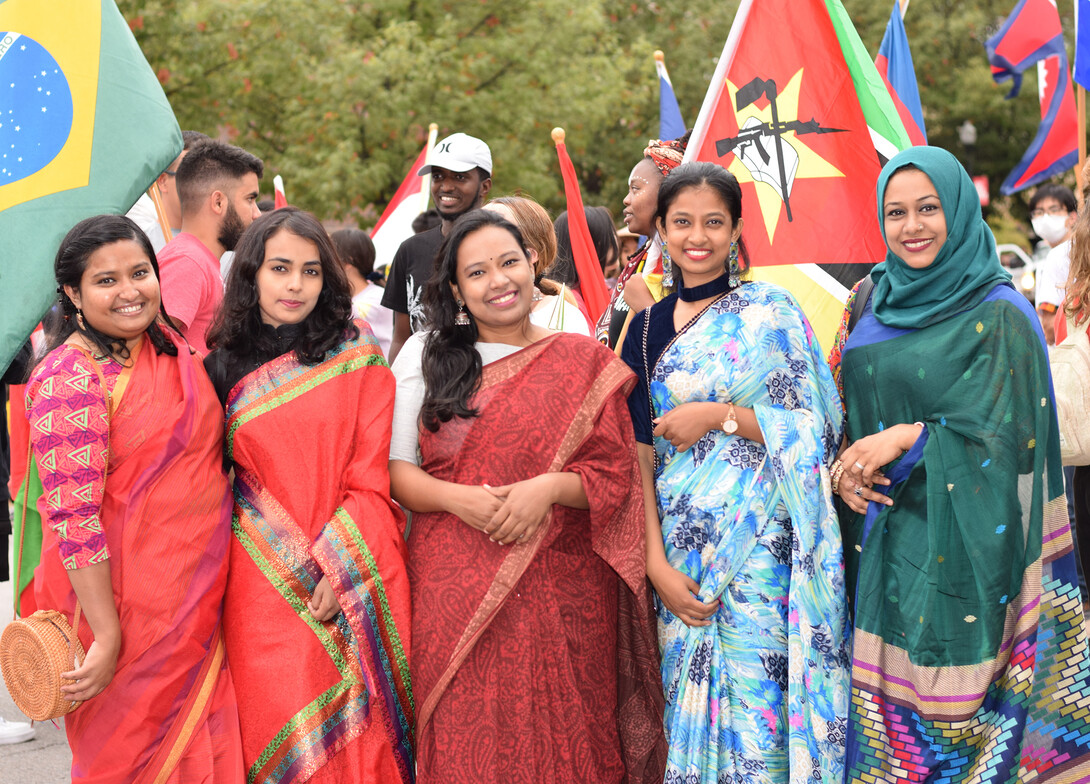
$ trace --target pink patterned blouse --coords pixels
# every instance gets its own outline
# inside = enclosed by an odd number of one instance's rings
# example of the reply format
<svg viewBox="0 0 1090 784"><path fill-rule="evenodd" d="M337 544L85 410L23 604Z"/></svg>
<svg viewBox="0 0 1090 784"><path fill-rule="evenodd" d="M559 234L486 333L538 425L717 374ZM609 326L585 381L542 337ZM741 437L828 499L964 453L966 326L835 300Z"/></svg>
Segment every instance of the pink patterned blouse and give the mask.
<svg viewBox="0 0 1090 784"><path fill-rule="evenodd" d="M100 562L110 557L99 517L104 490L107 461L109 418L106 395L102 389L99 377L86 354L69 345L63 345L48 354L36 368L27 386L26 408L32 445L43 486L47 522L59 539L59 549L66 569L76 569ZM115 359L107 358L99 363L108 388L112 391L123 368Z"/></svg>

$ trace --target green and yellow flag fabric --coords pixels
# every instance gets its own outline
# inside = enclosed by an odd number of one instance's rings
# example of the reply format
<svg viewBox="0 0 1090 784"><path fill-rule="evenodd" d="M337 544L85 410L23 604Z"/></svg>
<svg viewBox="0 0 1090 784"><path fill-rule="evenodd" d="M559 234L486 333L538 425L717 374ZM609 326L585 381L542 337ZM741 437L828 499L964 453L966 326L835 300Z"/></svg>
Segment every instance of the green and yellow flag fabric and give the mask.
<svg viewBox="0 0 1090 784"><path fill-rule="evenodd" d="M180 131L167 99L113 0L66 0L62 3L37 0L1 0L0 5L0 371L7 365L56 297L52 266L60 240L75 223L89 216L106 213L123 214L183 148Z"/></svg>

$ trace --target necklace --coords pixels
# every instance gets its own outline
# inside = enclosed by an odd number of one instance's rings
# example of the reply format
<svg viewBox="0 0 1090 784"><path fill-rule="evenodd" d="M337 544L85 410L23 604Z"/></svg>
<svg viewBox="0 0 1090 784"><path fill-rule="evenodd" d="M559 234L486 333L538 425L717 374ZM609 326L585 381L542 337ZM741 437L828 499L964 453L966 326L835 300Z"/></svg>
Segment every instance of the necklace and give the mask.
<svg viewBox="0 0 1090 784"><path fill-rule="evenodd" d="M695 302L728 292L737 285L737 281L732 281L730 274L726 272L719 277L709 282L691 288L683 287L678 291L679 300L686 302Z"/></svg>

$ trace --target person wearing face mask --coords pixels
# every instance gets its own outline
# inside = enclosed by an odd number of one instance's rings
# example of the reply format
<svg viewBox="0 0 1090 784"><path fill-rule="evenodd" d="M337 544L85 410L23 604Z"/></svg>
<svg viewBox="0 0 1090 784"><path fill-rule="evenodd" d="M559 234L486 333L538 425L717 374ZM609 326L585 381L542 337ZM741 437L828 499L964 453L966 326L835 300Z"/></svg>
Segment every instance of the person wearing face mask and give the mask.
<svg viewBox="0 0 1090 784"><path fill-rule="evenodd" d="M872 272L874 293L846 343L841 359L847 445L832 470L832 487L840 497L848 596L853 597L852 696L847 741L847 781L937 781L994 783L1030 780L1047 770L1070 782L1090 777L1090 720L1072 715L1070 706L1090 701L1087 640L1063 490L1057 422L1045 338L1029 302L1009 284L970 178L953 155L937 147L915 147L893 156L880 175L876 197L888 255Z"/></svg>
<svg viewBox="0 0 1090 784"><path fill-rule="evenodd" d="M1056 344L1054 324L1056 312L1063 299L1063 288L1070 266L1070 238L1077 216L1077 206L1075 196L1069 188L1056 184L1048 184L1037 189L1030 200L1029 206L1032 227L1035 234L1047 243L1050 249L1043 263L1038 268L1035 304L1049 345Z"/></svg>

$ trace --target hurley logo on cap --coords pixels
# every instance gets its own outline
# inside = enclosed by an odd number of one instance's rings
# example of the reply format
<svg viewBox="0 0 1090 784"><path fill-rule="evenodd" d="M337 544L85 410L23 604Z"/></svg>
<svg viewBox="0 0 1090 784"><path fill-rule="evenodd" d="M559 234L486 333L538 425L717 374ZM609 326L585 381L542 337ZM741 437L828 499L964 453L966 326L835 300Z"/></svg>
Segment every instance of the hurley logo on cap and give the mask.
<svg viewBox="0 0 1090 784"><path fill-rule="evenodd" d="M433 166L455 172L465 172L475 168L481 168L490 175L492 171L492 161L490 149L482 140L462 133L455 133L441 140L430 151L426 164L418 170L417 174L421 176L430 173Z"/></svg>

